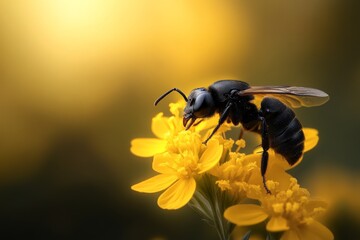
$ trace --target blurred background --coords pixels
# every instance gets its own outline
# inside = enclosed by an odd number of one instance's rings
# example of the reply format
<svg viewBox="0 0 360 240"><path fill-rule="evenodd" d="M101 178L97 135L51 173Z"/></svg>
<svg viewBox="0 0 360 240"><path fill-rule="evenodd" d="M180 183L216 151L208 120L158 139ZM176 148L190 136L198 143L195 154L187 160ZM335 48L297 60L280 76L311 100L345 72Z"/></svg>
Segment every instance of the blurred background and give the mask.
<svg viewBox="0 0 360 240"><path fill-rule="evenodd" d="M199 216L188 207L175 211L162 210L155 205L158 194L141 194L130 190L131 185L152 176L151 160L130 155L130 140L139 137L152 137L150 126L152 117L162 110L169 115L167 103L181 99L177 94L172 95L157 107L153 107L153 101L166 90L176 86L187 93L195 87L207 86L219 79L241 79L253 85L288 85L314 87L329 93L331 99L325 106L295 110L304 126L317 128L320 132L320 144L307 154L301 165L291 171L313 195L325 198L332 204L324 221L338 239L359 239L360 215L360 153L358 149L360 126L360 113L358 109L360 98L360 1L284 1L184 1L46 0L0 1L0 233L8 239L150 239L217 239L216 232L202 221Z"/></svg>

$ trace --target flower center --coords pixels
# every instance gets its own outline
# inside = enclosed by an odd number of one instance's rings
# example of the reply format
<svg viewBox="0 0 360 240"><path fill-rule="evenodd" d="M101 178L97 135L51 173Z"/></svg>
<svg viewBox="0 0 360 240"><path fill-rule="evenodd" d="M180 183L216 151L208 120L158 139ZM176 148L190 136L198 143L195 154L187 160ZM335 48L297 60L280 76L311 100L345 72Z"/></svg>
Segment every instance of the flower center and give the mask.
<svg viewBox="0 0 360 240"><path fill-rule="evenodd" d="M179 167L177 170L178 173L180 178L188 178L193 177L198 174L199 169L198 164L190 159L184 159L183 166L179 166Z"/></svg>

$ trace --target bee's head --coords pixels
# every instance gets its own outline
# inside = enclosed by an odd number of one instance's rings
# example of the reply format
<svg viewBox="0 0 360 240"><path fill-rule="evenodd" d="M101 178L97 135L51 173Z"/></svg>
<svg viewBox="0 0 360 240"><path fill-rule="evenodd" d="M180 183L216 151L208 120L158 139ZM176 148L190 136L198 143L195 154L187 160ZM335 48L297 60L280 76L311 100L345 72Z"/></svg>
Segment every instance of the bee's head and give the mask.
<svg viewBox="0 0 360 240"><path fill-rule="evenodd" d="M169 94L174 91L178 92L184 99L187 103L187 104L184 110L183 124L186 129L190 128L194 123L197 118L204 118L212 116L215 112L216 108L215 103L210 92L207 91L206 88L197 88L193 90L187 98L184 93L180 89L174 88L168 91L162 95L156 100L154 104L156 105L165 97ZM188 125L187 123L191 120Z"/></svg>
<svg viewBox="0 0 360 240"><path fill-rule="evenodd" d="M211 94L205 89L207 88L197 88L192 91L188 97L187 104L184 110L183 123L186 128L190 128L197 118L204 118L212 116L215 112L216 109L214 101ZM191 120L189 124L186 124L190 121L188 120Z"/></svg>

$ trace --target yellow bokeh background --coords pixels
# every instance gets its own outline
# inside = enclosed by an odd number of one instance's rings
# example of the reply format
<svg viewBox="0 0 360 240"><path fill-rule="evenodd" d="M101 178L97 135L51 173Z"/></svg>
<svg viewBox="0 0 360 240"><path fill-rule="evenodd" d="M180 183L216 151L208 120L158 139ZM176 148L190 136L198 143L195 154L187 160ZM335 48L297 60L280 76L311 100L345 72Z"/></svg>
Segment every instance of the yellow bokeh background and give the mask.
<svg viewBox="0 0 360 240"><path fill-rule="evenodd" d="M0 1L0 175L2 220L8 232L18 229L19 236L42 235L49 239L56 238L77 239L82 238L117 239L216 239L216 235L189 207L172 213L158 209L155 203L156 197L143 196L130 190L131 185L152 175L150 159L140 159L129 154L130 140L137 137L151 137L150 119L162 110L168 115L167 104L181 98L173 94L155 108L152 101L171 87L178 87L187 93L195 87L208 86L218 79L241 79L253 85L293 85L319 88L329 93L331 100L323 107L296 110L304 126L317 128L320 132L320 143L292 173L315 194L337 201L338 211L334 210L328 220L336 236L358 232L359 216L358 194L351 194L358 189L359 154L354 146L358 141L360 113L356 110L360 92L359 15L360 5L354 2L298 1L255 2L251 1L182 1L52 0ZM330 195L326 174L335 175L342 179L333 185L343 190L341 196ZM345 225L336 221L343 218L352 223Z"/></svg>

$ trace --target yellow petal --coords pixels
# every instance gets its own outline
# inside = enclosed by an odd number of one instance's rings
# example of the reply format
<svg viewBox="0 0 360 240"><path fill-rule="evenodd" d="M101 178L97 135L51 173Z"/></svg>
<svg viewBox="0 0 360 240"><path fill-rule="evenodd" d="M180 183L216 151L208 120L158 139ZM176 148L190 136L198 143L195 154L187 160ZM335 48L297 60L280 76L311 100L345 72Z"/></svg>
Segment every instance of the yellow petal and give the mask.
<svg viewBox="0 0 360 240"><path fill-rule="evenodd" d="M158 204L161 208L166 209L177 209L182 207L188 203L192 197L195 191L196 187L196 183L194 179L192 178L188 178L190 179L180 179L174 184L170 187L162 194L160 196L158 199Z"/></svg>
<svg viewBox="0 0 360 240"><path fill-rule="evenodd" d="M165 189L175 182L178 178L176 175L174 175L160 174L132 186L131 187L132 190L140 192L151 193L157 192L161 191Z"/></svg>
<svg viewBox="0 0 360 240"><path fill-rule="evenodd" d="M260 163L261 159L261 153L255 153L255 152L251 154L246 154L248 155L244 156L243 161L246 163Z"/></svg>
<svg viewBox="0 0 360 240"><path fill-rule="evenodd" d="M279 183L279 186L277 186L277 190L283 190L283 191L287 190L290 183L290 179L293 177L285 171L283 167L276 164L275 164L268 166L268 167L266 175L266 180L272 180Z"/></svg>
<svg viewBox="0 0 360 240"><path fill-rule="evenodd" d="M224 213L224 217L229 221L235 224L240 226L244 226L253 225L261 222L268 218L268 214L263 210L263 208L257 205L253 204L239 204L230 207L226 209Z"/></svg>
<svg viewBox="0 0 360 240"><path fill-rule="evenodd" d="M311 128L303 128L303 130L305 137L304 148L304 152L306 152L314 148L317 144L319 140L318 131L318 130Z"/></svg>
<svg viewBox="0 0 360 240"><path fill-rule="evenodd" d="M323 240L332 240L335 238L334 237L331 231L326 227L317 221L314 221L308 225L302 226L304 227L299 228L300 238L301 239Z"/></svg>
<svg viewBox="0 0 360 240"><path fill-rule="evenodd" d="M223 149L222 145L221 144L220 146L217 140L210 140L207 145L207 148L202 155L199 161L200 165L200 169L199 173L202 173L207 171L214 167L219 161L222 155Z"/></svg>
<svg viewBox="0 0 360 240"><path fill-rule="evenodd" d="M163 113L159 113L152 119L152 123L151 128L155 136L161 139L165 139L166 135L168 135L170 131L168 124L168 119L167 117L163 117Z"/></svg>
<svg viewBox="0 0 360 240"><path fill-rule="evenodd" d="M300 237L298 233L299 232L294 229L290 229L290 230L284 232L284 233L280 239L281 240L303 240L301 239L300 238Z"/></svg>
<svg viewBox="0 0 360 240"><path fill-rule="evenodd" d="M201 130L206 130L210 128L212 128L216 126L218 122L218 117L216 116L217 117L213 117L206 119L205 119L195 126L195 131L198 132L203 131Z"/></svg>
<svg viewBox="0 0 360 240"><path fill-rule="evenodd" d="M142 157L150 157L155 155L156 154L166 151L166 148L167 142L164 140L152 138L136 138L138 139L133 139L131 142L131 148L130 150L134 155Z"/></svg>
<svg viewBox="0 0 360 240"><path fill-rule="evenodd" d="M281 155L273 154L273 151L269 152L269 161L266 172L266 180L271 180L280 184L276 188L279 190L287 190L290 183L291 176L284 170L286 165L281 164L285 162L288 165ZM261 186L263 193L265 190L263 187L263 180L261 174L260 168L261 154L250 154L245 156L243 162L256 162L260 169L253 169L253 170L248 181L250 184L257 185ZM258 199L259 196L255 197L257 196L248 193L247 197Z"/></svg>
<svg viewBox="0 0 360 240"><path fill-rule="evenodd" d="M175 159L179 157L179 155L177 154L173 154L166 152L166 153L155 155L152 164L153 171L154 170L160 173L167 174L174 174L177 172L171 166Z"/></svg>
<svg viewBox="0 0 360 240"><path fill-rule="evenodd" d="M278 217L272 217L268 223L267 222L266 228L267 230L272 232L285 231L289 229L288 223L286 219L281 216L276 216Z"/></svg>
<svg viewBox="0 0 360 240"><path fill-rule="evenodd" d="M275 151L274 150L270 148L268 151L269 158L268 159L268 166L275 164L282 166L283 169L286 169L290 167L289 163L286 160L282 155L275 153ZM244 159L247 161L254 161L258 163L258 166L260 166L261 160L261 158L263 151L262 147L257 147L253 152L253 154L246 155Z"/></svg>
<svg viewBox="0 0 360 240"><path fill-rule="evenodd" d="M182 100L180 101L179 101L175 103L171 103L169 104L170 112L176 117L180 117L181 114L186 105L186 102Z"/></svg>

